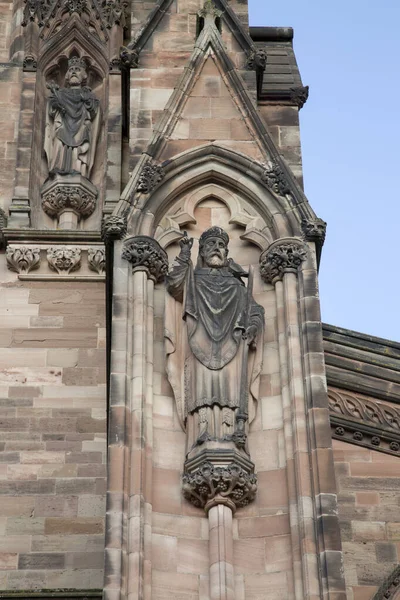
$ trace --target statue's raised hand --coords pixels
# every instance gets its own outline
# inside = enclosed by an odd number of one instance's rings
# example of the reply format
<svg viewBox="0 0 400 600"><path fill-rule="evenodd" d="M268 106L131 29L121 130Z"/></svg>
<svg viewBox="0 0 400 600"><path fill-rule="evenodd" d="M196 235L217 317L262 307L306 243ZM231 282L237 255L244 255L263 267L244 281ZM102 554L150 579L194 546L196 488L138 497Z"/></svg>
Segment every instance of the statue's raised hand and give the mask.
<svg viewBox="0 0 400 600"><path fill-rule="evenodd" d="M180 257L187 260L190 259L191 249L193 245L193 238L189 238L187 233L185 230L183 237L181 238L179 243L181 248L180 255Z"/></svg>

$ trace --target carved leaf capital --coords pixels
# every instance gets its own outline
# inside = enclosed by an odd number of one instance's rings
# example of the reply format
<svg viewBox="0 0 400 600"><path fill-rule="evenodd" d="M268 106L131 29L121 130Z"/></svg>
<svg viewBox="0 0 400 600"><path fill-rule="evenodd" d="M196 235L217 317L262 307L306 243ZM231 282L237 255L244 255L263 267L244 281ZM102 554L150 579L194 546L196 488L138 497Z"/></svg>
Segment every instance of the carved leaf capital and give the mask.
<svg viewBox="0 0 400 600"><path fill-rule="evenodd" d="M168 271L168 257L164 250L155 239L145 236L136 236L129 239L125 242L122 257L130 262L133 270L143 270L147 272L149 278L153 279L156 283L163 280Z"/></svg>
<svg viewBox="0 0 400 600"><path fill-rule="evenodd" d="M300 267L302 263L307 257L307 249L301 241L293 240L294 241L283 242L278 244L274 244L260 256L260 272L263 279L266 283L274 283L282 279L284 274L289 272L296 273Z"/></svg>

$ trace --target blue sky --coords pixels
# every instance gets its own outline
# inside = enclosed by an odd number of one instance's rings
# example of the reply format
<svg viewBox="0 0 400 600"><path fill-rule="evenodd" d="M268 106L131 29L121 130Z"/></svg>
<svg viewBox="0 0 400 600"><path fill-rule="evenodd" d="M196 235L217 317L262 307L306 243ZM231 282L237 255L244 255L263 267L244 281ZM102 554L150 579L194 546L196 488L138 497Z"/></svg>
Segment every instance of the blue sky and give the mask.
<svg viewBox="0 0 400 600"><path fill-rule="evenodd" d="M400 342L400 259L400 193L397 178L400 171L400 117L399 113L400 89L400 51L398 27L400 22L400 3L396 0L383 0L376 2L353 0L329 2L318 0L249 0L250 25L292 26L295 32L294 46L304 85L310 85L310 98L301 112L301 123L305 192L317 215L328 222L327 237L322 255L320 278L322 317L325 322Z"/></svg>

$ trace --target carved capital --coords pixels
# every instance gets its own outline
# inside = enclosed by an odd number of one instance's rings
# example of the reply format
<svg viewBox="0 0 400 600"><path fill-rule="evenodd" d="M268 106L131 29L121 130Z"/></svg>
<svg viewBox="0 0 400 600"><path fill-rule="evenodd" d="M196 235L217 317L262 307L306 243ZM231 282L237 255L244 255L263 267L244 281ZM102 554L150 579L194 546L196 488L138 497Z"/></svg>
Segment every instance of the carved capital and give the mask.
<svg viewBox="0 0 400 600"><path fill-rule="evenodd" d="M285 195L290 193L290 189L289 184L286 178L285 174L282 169L277 163L273 163L272 166L268 167L263 173L261 177L262 180L272 191L281 196L285 196Z"/></svg>
<svg viewBox="0 0 400 600"><path fill-rule="evenodd" d="M55 246L57 247L52 247L47 250L47 258L50 268L56 271L60 274L68 274L72 271L76 270L80 267L81 257L81 249L72 247Z"/></svg>
<svg viewBox="0 0 400 600"><path fill-rule="evenodd" d="M237 508L245 506L255 499L257 488L257 478L254 472L249 472L236 462L232 462L226 466L216 466L209 462L204 462L200 467L193 472L188 472L184 473L182 482L183 486L183 494L186 499L196 506L208 510L212 506L220 503L230 505L233 510Z"/></svg>
<svg viewBox="0 0 400 600"><path fill-rule="evenodd" d="M264 72L266 68L267 58L267 53L265 49L261 48L253 51L250 54L247 61L247 68L250 70L262 71Z"/></svg>
<svg viewBox="0 0 400 600"><path fill-rule="evenodd" d="M88 248L88 262L89 268L93 271L97 272L99 274L104 274L106 265L105 248L96 247L94 248Z"/></svg>
<svg viewBox="0 0 400 600"><path fill-rule="evenodd" d="M127 227L126 216L117 216L113 215L103 220L101 230L101 235L102 239L106 244L114 240L122 239L126 235Z"/></svg>
<svg viewBox="0 0 400 600"><path fill-rule="evenodd" d="M40 266L40 249L25 246L15 247L8 246L6 253L6 257L8 269L17 273L22 273L26 274Z"/></svg>
<svg viewBox="0 0 400 600"><path fill-rule="evenodd" d="M273 284L277 281L282 279L285 273L296 273L307 256L307 252L303 242L292 239L285 241L279 240L271 245L260 257L260 272L264 282Z"/></svg>
<svg viewBox="0 0 400 600"><path fill-rule="evenodd" d="M292 87L289 92L291 93L290 98L291 102L292 102L298 106L299 110L303 107L307 100L309 96L309 86L301 86L297 87Z"/></svg>
<svg viewBox="0 0 400 600"><path fill-rule="evenodd" d="M74 212L80 218L84 218L90 216L94 211L96 207L97 190L91 183L80 176L73 175L65 177L65 181L61 181L61 177L56 177L54 181L51 180L44 185L42 191L42 209L51 217L59 217L61 213L67 210ZM74 184L75 177L83 181Z"/></svg>
<svg viewBox="0 0 400 600"><path fill-rule="evenodd" d="M146 194L150 193L158 184L164 178L164 172L163 167L154 163L146 163L143 167L138 179L136 191Z"/></svg>
<svg viewBox="0 0 400 600"><path fill-rule="evenodd" d="M149 278L156 282L162 281L168 270L168 258L165 251L154 238L146 236L135 236L125 241L122 257L131 263L133 271L138 270L143 270L147 272Z"/></svg>
<svg viewBox="0 0 400 600"><path fill-rule="evenodd" d="M319 218L314 220L310 219L302 219L302 229L305 240L317 243L323 244L325 240L327 223L321 219Z"/></svg>

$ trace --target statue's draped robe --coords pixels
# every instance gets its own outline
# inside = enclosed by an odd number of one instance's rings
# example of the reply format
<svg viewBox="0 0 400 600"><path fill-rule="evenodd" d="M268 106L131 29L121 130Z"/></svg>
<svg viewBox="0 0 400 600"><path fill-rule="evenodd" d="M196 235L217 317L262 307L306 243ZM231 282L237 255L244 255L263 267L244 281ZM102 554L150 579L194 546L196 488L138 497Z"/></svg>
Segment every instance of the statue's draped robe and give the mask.
<svg viewBox="0 0 400 600"><path fill-rule="evenodd" d="M248 307L247 290L242 281L229 266L221 268L193 268L191 262L178 259L168 278L168 296L166 306L167 372L174 393L181 422L188 435L188 451L200 439L221 439L232 434L235 426L235 413L239 410L244 345L246 341L242 339L246 323L258 327L258 340L256 350L250 349L248 358L249 422L253 419L255 410L254 403L258 398L259 380L262 358L263 328L263 309L251 298Z"/></svg>
<svg viewBox="0 0 400 600"><path fill-rule="evenodd" d="M100 124L100 112L99 101L89 88L65 88L53 89L48 101L46 123L45 150L48 162L49 172L62 174L79 173L85 177L89 177L93 165Z"/></svg>

